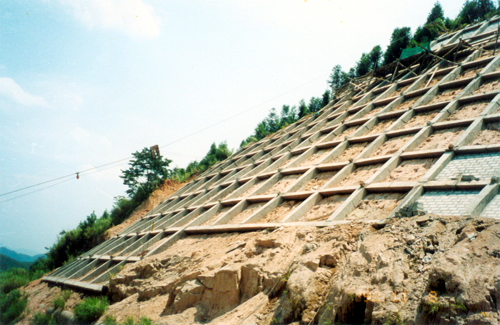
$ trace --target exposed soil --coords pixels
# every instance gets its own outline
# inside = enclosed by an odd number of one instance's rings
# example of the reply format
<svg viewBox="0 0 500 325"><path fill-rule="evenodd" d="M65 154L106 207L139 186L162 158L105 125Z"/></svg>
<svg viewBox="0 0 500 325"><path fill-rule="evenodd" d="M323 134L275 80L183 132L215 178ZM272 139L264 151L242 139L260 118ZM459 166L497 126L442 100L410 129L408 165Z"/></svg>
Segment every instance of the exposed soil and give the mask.
<svg viewBox="0 0 500 325"><path fill-rule="evenodd" d="M441 79L443 79L445 75L443 75L445 74L437 76L435 75L431 81L427 86L427 87L431 87L438 83ZM427 81L423 82L420 88L423 88L427 83L430 77L430 76L425 80Z"/></svg>
<svg viewBox="0 0 500 325"><path fill-rule="evenodd" d="M43 313L45 309L51 307L55 298L61 295L62 290L59 287L50 285L44 282L39 279L31 282L26 286L21 289L29 296L26 308L21 320L15 324L24 325L31 325L33 316L35 313L39 312ZM66 302L64 310L73 310L74 307L83 300L83 294L75 292L72 292L69 298Z"/></svg>
<svg viewBox="0 0 500 325"><path fill-rule="evenodd" d="M404 160L398 167L391 171L391 172L386 179L381 182L404 181L417 181L421 179L425 174L433 165L438 159L428 158L430 159L422 159Z"/></svg>
<svg viewBox="0 0 500 325"><path fill-rule="evenodd" d="M483 51L478 59L480 58L484 58L488 57L493 56L493 54L494 50L483 50ZM497 55L498 53L498 48L496 53Z"/></svg>
<svg viewBox="0 0 500 325"><path fill-rule="evenodd" d="M330 163L347 161L352 158L354 158L360 154L366 147L369 143L367 142L363 142L365 143L356 143L352 145L348 146L348 147L342 154L330 161Z"/></svg>
<svg viewBox="0 0 500 325"><path fill-rule="evenodd" d="M415 96L417 97L412 97L405 100L397 107L397 111L398 110L408 109L409 108L419 100L421 96Z"/></svg>
<svg viewBox="0 0 500 325"><path fill-rule="evenodd" d="M490 102L489 100L485 100L487 101L482 101L467 103L458 107L458 109L456 110L446 119L447 121L464 119L479 116L486 107Z"/></svg>
<svg viewBox="0 0 500 325"><path fill-rule="evenodd" d="M410 135L406 135L390 138L371 155L372 157L388 155L392 154L396 152L403 147L404 144L411 139L414 135L415 134L408 134Z"/></svg>
<svg viewBox="0 0 500 325"><path fill-rule="evenodd" d="M319 150L315 153L310 156L301 164L300 165L301 167L310 166L319 163L332 149L333 148L329 148L327 149L323 149Z"/></svg>
<svg viewBox="0 0 500 325"><path fill-rule="evenodd" d="M268 202L264 203L257 203L249 205L247 208L234 217L229 221L226 223L231 224L237 224L242 222L245 220Z"/></svg>
<svg viewBox="0 0 500 325"><path fill-rule="evenodd" d="M405 86L401 87L400 87L391 95L390 95L391 97L398 96L403 92L404 92L413 84L411 83Z"/></svg>
<svg viewBox="0 0 500 325"><path fill-rule="evenodd" d="M486 82L482 83L477 89L473 91L473 94L486 93L491 91L498 90L500 89L500 80L490 79L491 80L486 80Z"/></svg>
<svg viewBox="0 0 500 325"><path fill-rule="evenodd" d="M109 229L105 234L104 241L114 236L126 228L133 224L148 212L158 205L159 203L167 198L188 183L180 183L176 181L172 180L167 180L162 183L159 188L152 193L144 202L139 205L125 221L120 224Z"/></svg>
<svg viewBox="0 0 500 325"><path fill-rule="evenodd" d="M209 219L200 225L203 226L207 226L211 225L217 220L228 212L233 206L229 206L231 207L225 207L220 210L213 216Z"/></svg>
<svg viewBox="0 0 500 325"><path fill-rule="evenodd" d="M380 106L370 111L364 116L362 117L365 118L371 117L375 115L382 110L385 106Z"/></svg>
<svg viewBox="0 0 500 325"><path fill-rule="evenodd" d="M428 111L420 113L412 117L407 123L403 124L402 128L405 129L418 126L423 126L425 125L427 121L431 121L434 117L436 117L440 110L438 109L439 110Z"/></svg>
<svg viewBox="0 0 500 325"><path fill-rule="evenodd" d="M400 200L404 198L405 194L401 193L374 193L366 196L356 207L353 211L349 213L346 219L351 220L364 220L362 219L370 220L383 219L387 217L394 209L398 205Z"/></svg>
<svg viewBox="0 0 500 325"><path fill-rule="evenodd" d="M238 197L246 197L251 194L251 193L255 191L261 186L262 186L265 181L268 181L266 180L258 180L255 184L248 189L242 194Z"/></svg>
<svg viewBox="0 0 500 325"><path fill-rule="evenodd" d="M324 133L320 135L312 144L317 144L324 140L326 138L329 133Z"/></svg>
<svg viewBox="0 0 500 325"><path fill-rule="evenodd" d="M451 143L452 145L465 130L464 128L460 128L455 128L438 130L432 134L422 143L420 145L415 151L421 150L425 150L447 148Z"/></svg>
<svg viewBox="0 0 500 325"><path fill-rule="evenodd" d="M292 157L280 164L278 168L282 168L287 167L285 166L291 163L291 162L299 157L299 155L293 155Z"/></svg>
<svg viewBox="0 0 500 325"><path fill-rule="evenodd" d="M446 89L436 95L428 104L432 104L437 103L448 101L456 97L463 89L464 88L457 88L453 89Z"/></svg>
<svg viewBox="0 0 500 325"><path fill-rule="evenodd" d="M473 145L485 145L496 144L500 143L500 122L495 122L497 123L488 123L483 130L481 130L477 137L473 140Z"/></svg>
<svg viewBox="0 0 500 325"><path fill-rule="evenodd" d="M387 120L383 120L378 123L371 128L368 133L364 134L367 135L371 135L381 133L393 124L395 120L393 119L389 119Z"/></svg>
<svg viewBox="0 0 500 325"><path fill-rule="evenodd" d="M303 191L318 190L332 178L339 172L337 171L328 171L330 172L326 172L320 173L314 178L310 180L303 186L299 189L299 191Z"/></svg>
<svg viewBox="0 0 500 325"><path fill-rule="evenodd" d="M292 175L288 175L281 178L280 180L264 193L264 194L269 195L279 193L284 193L286 189L294 183L303 174L296 174Z"/></svg>
<svg viewBox="0 0 500 325"><path fill-rule="evenodd" d="M339 186L348 186L357 185L361 183L359 182L366 182L374 173L378 171L383 164L377 164L373 165L361 166L357 168L350 174L345 177L338 185Z"/></svg>
<svg viewBox="0 0 500 325"><path fill-rule="evenodd" d="M347 195L333 195L322 199L303 216L298 221L320 221L327 220L333 213L349 196Z"/></svg>
<svg viewBox="0 0 500 325"><path fill-rule="evenodd" d="M264 216L264 217L257 222L262 223L269 223L278 222L282 220L285 216L301 204L304 201L289 200L285 200L284 202Z"/></svg>
<svg viewBox="0 0 500 325"><path fill-rule="evenodd" d="M457 79L458 80L474 77L486 66L483 65L479 65L481 66L477 66L467 69L464 71L462 73Z"/></svg>
<svg viewBox="0 0 500 325"><path fill-rule="evenodd" d="M335 137L334 140L340 140L347 136L349 136L355 132L358 128L358 126L354 126L346 129L340 134Z"/></svg>

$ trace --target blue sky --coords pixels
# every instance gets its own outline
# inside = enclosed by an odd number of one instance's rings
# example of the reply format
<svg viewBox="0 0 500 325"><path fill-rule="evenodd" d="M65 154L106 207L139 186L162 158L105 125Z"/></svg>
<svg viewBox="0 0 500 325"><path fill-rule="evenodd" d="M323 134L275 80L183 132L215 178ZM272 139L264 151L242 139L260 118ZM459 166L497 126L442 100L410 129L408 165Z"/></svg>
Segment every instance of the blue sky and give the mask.
<svg viewBox="0 0 500 325"><path fill-rule="evenodd" d="M280 109L283 104L295 105L301 100L321 95L327 87L328 75L334 65L341 64L345 70L354 65L362 54L378 44L385 50L394 27L410 26L413 30L425 20L435 0L406 1L396 0L335 1L321 0L244 1L62 0L3 1L0 8L0 194L128 157L132 152L157 144L162 146L251 107L249 112L194 136L162 149L162 154L174 160L172 166L185 166L189 161L203 157L212 142L227 141L231 148L236 148L273 106ZM86 174L45 190L0 204L0 245L40 252L54 243L60 230L73 228L93 210L98 214L112 207L113 197L124 194L125 189L119 176L127 161L102 171ZM463 1L446 0L441 2L446 15L455 18ZM23 191L0 197L0 202L28 192Z"/></svg>

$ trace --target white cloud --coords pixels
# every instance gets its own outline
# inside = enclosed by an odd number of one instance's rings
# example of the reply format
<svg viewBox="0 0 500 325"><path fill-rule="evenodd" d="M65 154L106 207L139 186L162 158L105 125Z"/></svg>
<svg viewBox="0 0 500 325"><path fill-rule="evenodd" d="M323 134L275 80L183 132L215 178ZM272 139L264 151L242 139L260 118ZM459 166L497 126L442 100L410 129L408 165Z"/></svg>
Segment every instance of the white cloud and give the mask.
<svg viewBox="0 0 500 325"><path fill-rule="evenodd" d="M7 98L12 101L25 106L40 106L47 107L48 105L44 98L37 96L31 94L22 89L13 79L6 77L0 77L0 95Z"/></svg>
<svg viewBox="0 0 500 325"><path fill-rule="evenodd" d="M142 37L151 38L157 37L160 33L160 18L155 15L153 7L145 3L141 0L59 0L60 3L65 6L72 12L75 17L89 28L99 28L122 31L133 37L138 38Z"/></svg>

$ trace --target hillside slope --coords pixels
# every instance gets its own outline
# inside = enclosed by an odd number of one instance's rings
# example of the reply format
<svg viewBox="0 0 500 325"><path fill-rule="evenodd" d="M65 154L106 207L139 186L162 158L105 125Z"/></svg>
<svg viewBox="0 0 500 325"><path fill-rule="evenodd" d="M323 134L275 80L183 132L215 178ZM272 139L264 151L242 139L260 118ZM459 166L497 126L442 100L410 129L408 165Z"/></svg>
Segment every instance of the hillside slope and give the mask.
<svg viewBox="0 0 500 325"><path fill-rule="evenodd" d="M39 258L43 256L44 255L38 255L32 256L20 253L18 253L5 247L0 247L0 254L4 254L3 255L20 262L33 262L37 260Z"/></svg>
<svg viewBox="0 0 500 325"><path fill-rule="evenodd" d="M14 268L28 268L31 264L31 262L20 262L13 259L0 253L0 272L1 272Z"/></svg>

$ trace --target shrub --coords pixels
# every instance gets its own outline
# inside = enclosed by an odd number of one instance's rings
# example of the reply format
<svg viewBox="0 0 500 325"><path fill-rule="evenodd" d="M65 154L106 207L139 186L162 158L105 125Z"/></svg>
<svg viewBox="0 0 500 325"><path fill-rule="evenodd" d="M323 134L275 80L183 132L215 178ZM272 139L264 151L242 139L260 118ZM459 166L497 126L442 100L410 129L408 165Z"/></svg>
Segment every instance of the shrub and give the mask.
<svg viewBox="0 0 500 325"><path fill-rule="evenodd" d="M19 268L16 268L0 273L0 292L4 293L6 294L15 289L22 287L30 282L30 275L28 271L24 269Z"/></svg>
<svg viewBox="0 0 500 325"><path fill-rule="evenodd" d="M36 312L38 313L35 313L31 321L34 325L48 325L51 323L52 319L51 315L46 313Z"/></svg>
<svg viewBox="0 0 500 325"><path fill-rule="evenodd" d="M58 296L53 300L52 304L54 308L63 310L65 306L66 301L62 296Z"/></svg>
<svg viewBox="0 0 500 325"><path fill-rule="evenodd" d="M111 315L106 315L103 321L103 325L118 325L118 324L115 317Z"/></svg>
<svg viewBox="0 0 500 325"><path fill-rule="evenodd" d="M78 323L89 324L94 322L100 318L104 313L109 305L108 301L106 297L89 297L82 302L77 305L74 309L75 318Z"/></svg>
<svg viewBox="0 0 500 325"><path fill-rule="evenodd" d="M22 314L26 307L28 299L26 295L18 290L16 288L7 294L0 293L0 324L9 324L14 323L17 318Z"/></svg>

